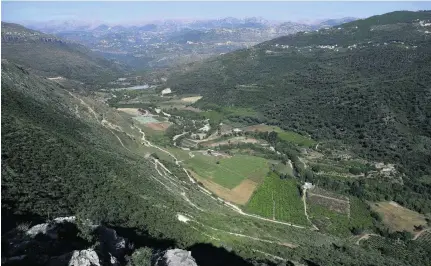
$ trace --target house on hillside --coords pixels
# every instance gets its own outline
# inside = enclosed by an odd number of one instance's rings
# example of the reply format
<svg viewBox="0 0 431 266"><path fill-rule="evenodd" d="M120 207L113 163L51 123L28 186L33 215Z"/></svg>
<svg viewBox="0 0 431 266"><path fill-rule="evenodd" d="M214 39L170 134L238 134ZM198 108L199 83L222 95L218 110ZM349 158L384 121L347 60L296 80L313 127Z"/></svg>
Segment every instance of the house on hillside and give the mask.
<svg viewBox="0 0 431 266"><path fill-rule="evenodd" d="M310 182L305 182L303 186L302 185L303 189L313 189L314 187L314 185Z"/></svg>
<svg viewBox="0 0 431 266"><path fill-rule="evenodd" d="M172 92L170 88L167 88L161 91L162 96L169 94L173 93Z"/></svg>

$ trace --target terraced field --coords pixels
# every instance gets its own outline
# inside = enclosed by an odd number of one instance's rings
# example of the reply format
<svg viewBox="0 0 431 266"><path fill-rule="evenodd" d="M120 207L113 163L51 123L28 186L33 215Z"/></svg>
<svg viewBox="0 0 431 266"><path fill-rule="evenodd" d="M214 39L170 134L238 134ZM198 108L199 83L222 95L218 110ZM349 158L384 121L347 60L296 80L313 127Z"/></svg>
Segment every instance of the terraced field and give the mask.
<svg viewBox="0 0 431 266"><path fill-rule="evenodd" d="M317 187L307 192L307 201L309 209L309 216L312 221L321 231L341 236L347 236L353 228L365 230L371 228L373 224L371 214L369 208L366 203L354 197L349 198Z"/></svg>

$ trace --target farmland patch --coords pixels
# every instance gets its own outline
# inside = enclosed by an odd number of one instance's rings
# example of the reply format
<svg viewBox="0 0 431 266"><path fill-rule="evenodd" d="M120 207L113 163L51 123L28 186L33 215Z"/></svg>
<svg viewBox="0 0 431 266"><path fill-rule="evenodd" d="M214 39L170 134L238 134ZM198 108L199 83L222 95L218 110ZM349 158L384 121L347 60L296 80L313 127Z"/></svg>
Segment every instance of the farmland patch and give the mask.
<svg viewBox="0 0 431 266"><path fill-rule="evenodd" d="M416 212L403 207L396 203L391 201L392 202L381 202L375 203L371 205L372 209L382 215L383 221L388 227L392 231L401 231L405 230L407 231L414 232L415 226L422 225L426 225L427 223L424 216Z"/></svg>
<svg viewBox="0 0 431 266"><path fill-rule="evenodd" d="M157 122L155 123L146 123L146 127L147 126L154 130L159 131L164 131L172 124L168 122Z"/></svg>
<svg viewBox="0 0 431 266"><path fill-rule="evenodd" d="M299 190L296 181L292 179L281 179L275 174L273 173L266 177L265 178L263 184L256 190L246 207L246 210L252 213L277 220L290 222L304 225L308 225L308 223L304 213L304 209Z"/></svg>
<svg viewBox="0 0 431 266"><path fill-rule="evenodd" d="M133 117L133 119L143 124L152 123L158 123L159 121L153 117L151 116L135 116L137 117Z"/></svg>
<svg viewBox="0 0 431 266"><path fill-rule="evenodd" d="M195 96L191 97L186 97L181 99L181 101L188 103L194 103L202 98L202 96Z"/></svg>
<svg viewBox="0 0 431 266"><path fill-rule="evenodd" d="M195 173L191 171L193 177L203 184L203 186L218 196L230 202L237 204L242 205L246 204L252 195L254 191L258 185L258 183L248 179L242 181L239 185L232 189L226 188L216 183L211 180L201 177Z"/></svg>
<svg viewBox="0 0 431 266"><path fill-rule="evenodd" d="M258 157L242 155L239 155L228 158L218 158L211 156L201 154L197 154L185 162L189 167L192 170L200 176L204 178L211 178L212 181L228 189L232 189L239 185L243 180L252 177L259 176L263 178L268 171L267 160Z"/></svg>
<svg viewBox="0 0 431 266"><path fill-rule="evenodd" d="M274 131L277 132L278 136L280 139L285 141L294 143L301 146L308 147L315 146L316 142L310 138L307 137L291 131L286 131L276 126L271 126L263 124L259 124L261 125L255 125L244 128L245 131L254 132L252 131L263 132L270 132Z"/></svg>

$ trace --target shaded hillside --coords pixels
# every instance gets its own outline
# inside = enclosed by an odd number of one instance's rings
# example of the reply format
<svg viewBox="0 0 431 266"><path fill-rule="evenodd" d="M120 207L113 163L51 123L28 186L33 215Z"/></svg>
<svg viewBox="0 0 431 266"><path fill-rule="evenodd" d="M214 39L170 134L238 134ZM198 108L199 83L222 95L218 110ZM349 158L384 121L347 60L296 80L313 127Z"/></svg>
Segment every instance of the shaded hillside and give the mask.
<svg viewBox="0 0 431 266"><path fill-rule="evenodd" d="M174 214L169 210L175 206L183 206L181 202L164 193L148 178L155 173L151 162L121 146L118 139L122 138L124 143L128 143L120 134L101 126L99 122L102 118L95 114L79 100L56 83L33 75L24 69L2 60L2 164L2 213L7 225L13 225L22 221L34 221L34 217L46 218L80 214L93 220L116 224L135 226L161 237L171 234L177 238L183 234L189 235L182 240L193 238L193 233L178 228L178 223ZM151 207L156 202L165 204L169 209L162 209ZM140 195L146 195L147 199L143 201Z"/></svg>
<svg viewBox="0 0 431 266"><path fill-rule="evenodd" d="M423 212L431 211L431 189L429 181L431 170L431 111L430 107L431 61L431 12L402 12L390 13L344 24L337 27L309 33L305 32L278 38L245 50L235 52L211 59L201 64L190 65L181 72L174 75L168 80L168 86L178 93L199 93L205 97L195 104L205 108L214 108L214 104L222 106L253 107L266 117L256 122L277 125L285 129L294 130L321 140L340 140L350 145L356 152L373 160L398 163L398 168L408 177L403 180L404 184L373 184L373 191L366 191L364 197L375 200L384 195Z"/></svg>
<svg viewBox="0 0 431 266"><path fill-rule="evenodd" d="M2 38L2 59L8 59L29 68L36 73L48 77L62 76L67 78L79 80L88 83L92 83L105 81L111 79L116 76L120 75L122 66L98 56L85 47L81 45L60 39L57 37L28 29L20 25L2 22L2 28L1 32Z"/></svg>

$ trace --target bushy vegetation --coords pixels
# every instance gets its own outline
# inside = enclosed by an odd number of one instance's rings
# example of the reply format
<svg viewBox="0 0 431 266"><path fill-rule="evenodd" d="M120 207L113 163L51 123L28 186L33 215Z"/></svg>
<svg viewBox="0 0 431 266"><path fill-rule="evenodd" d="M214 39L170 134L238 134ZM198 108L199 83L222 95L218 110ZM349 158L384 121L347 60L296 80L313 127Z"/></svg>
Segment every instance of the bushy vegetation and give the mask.
<svg viewBox="0 0 431 266"><path fill-rule="evenodd" d="M406 264L411 265L431 265L431 258L428 256L423 256L423 254L430 254L431 250L431 245L425 245L417 241L413 241L409 239L404 239L399 236L392 239L375 236L371 236L368 240L361 242L361 246L362 246L371 251L377 250L381 255L388 257L393 257L405 262Z"/></svg>

